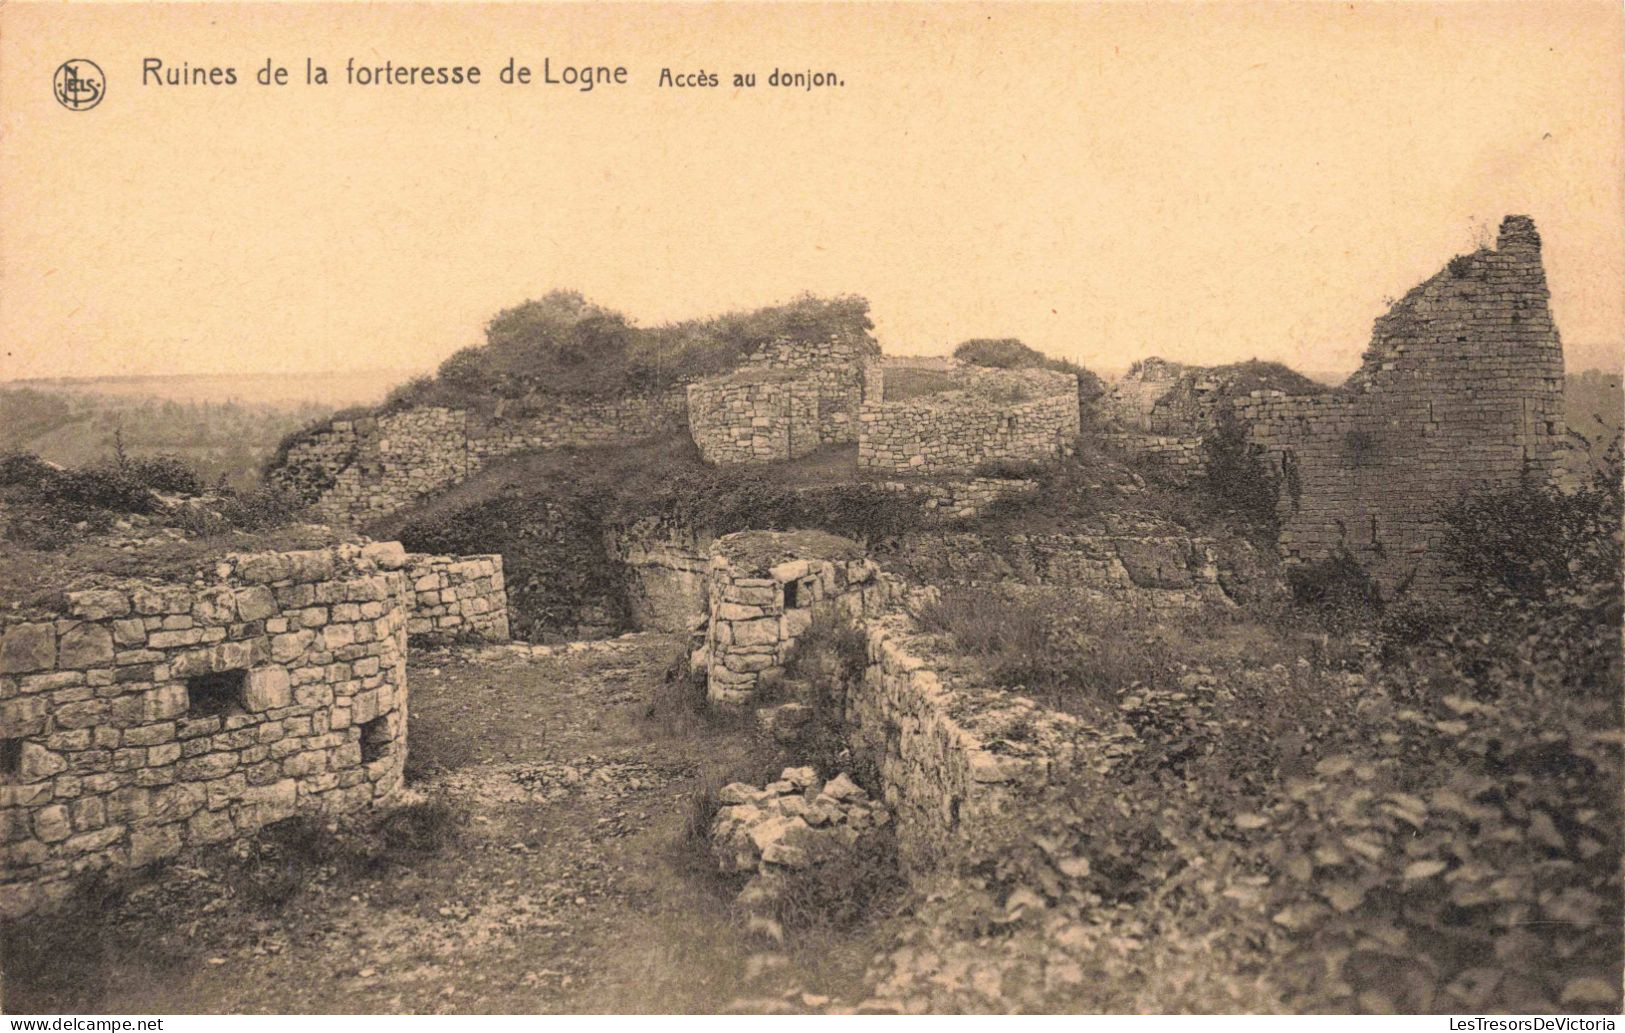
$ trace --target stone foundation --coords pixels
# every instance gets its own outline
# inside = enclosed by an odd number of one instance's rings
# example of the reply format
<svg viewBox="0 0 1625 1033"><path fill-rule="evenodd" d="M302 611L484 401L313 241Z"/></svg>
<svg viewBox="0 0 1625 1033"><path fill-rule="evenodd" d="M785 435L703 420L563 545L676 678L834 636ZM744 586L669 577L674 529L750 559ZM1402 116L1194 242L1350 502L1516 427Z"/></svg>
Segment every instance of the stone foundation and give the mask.
<svg viewBox="0 0 1625 1033"><path fill-rule="evenodd" d="M1038 482L1030 479L977 477L963 480L915 481L895 481L877 482L877 486L883 489L900 493L916 493L924 496L923 505L926 510L947 518L970 518L976 516L993 503L1005 497L1030 494L1038 490Z"/></svg>
<svg viewBox="0 0 1625 1033"><path fill-rule="evenodd" d="M1072 453L1081 427L1074 375L1041 370L990 370L964 366L965 388L910 400L865 405L859 416L859 467L904 473L970 471L983 462L1002 460L1042 460Z"/></svg>
<svg viewBox="0 0 1625 1033"><path fill-rule="evenodd" d="M890 597L890 588L857 543L821 532L802 531L782 532L750 531L723 536L714 543L709 568L709 612L704 645L695 667L706 670L709 700L715 705L745 705L752 702L763 685L782 676L785 661L797 638L811 625L815 611L830 611L852 618L879 611Z"/></svg>
<svg viewBox="0 0 1625 1033"><path fill-rule="evenodd" d="M501 556L496 554L453 556L414 553L405 555L405 572L413 594L412 612L407 627L410 636L434 642L471 638L491 642L506 642L511 637Z"/></svg>
<svg viewBox="0 0 1625 1033"><path fill-rule="evenodd" d="M399 787L406 754L406 638L411 599L398 543L310 551L227 556L209 584L122 580L70 594L56 619L11 623L0 633L0 915L24 915L65 896L75 875L110 867L139 867L191 847L248 835L267 823L299 813L340 814L372 806Z"/></svg>

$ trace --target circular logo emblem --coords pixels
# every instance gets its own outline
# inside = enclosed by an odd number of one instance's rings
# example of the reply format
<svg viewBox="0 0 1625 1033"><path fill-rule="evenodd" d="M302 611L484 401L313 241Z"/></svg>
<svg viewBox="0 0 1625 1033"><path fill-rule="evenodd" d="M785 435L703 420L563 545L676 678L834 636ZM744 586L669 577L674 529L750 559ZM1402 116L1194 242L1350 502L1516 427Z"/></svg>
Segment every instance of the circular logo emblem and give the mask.
<svg viewBox="0 0 1625 1033"><path fill-rule="evenodd" d="M64 107L74 111L88 110L97 106L105 95L106 89L104 73L96 63L87 59L70 59L62 64L55 72L53 83L55 97Z"/></svg>

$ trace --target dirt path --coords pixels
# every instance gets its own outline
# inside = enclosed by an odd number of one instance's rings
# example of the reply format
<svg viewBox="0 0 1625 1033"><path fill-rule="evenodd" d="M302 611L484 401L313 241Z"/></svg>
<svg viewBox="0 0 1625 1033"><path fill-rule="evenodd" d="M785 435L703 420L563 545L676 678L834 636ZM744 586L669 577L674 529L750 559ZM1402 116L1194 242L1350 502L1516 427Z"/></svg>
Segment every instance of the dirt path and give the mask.
<svg viewBox="0 0 1625 1033"><path fill-rule="evenodd" d="M422 656L410 673L413 790L457 815L455 845L364 873L319 868L286 899L266 905L232 885L235 869L206 861L170 866L119 898L104 924L78 950L88 968L63 979L8 979L9 1009L146 1013L241 1012L712 1012L740 997L798 999L802 991L854 1001L873 945L864 935L802 940L778 956L747 940L702 854L682 842L687 796L702 765L744 762L752 749L744 732L647 714L648 701L678 643L656 636L638 636L536 659L498 651Z"/></svg>

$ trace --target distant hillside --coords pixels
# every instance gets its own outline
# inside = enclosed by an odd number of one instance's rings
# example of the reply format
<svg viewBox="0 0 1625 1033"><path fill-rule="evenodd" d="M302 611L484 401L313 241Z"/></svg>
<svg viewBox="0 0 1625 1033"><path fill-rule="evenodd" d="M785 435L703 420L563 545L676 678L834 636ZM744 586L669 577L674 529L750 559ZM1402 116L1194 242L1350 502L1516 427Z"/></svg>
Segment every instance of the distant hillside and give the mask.
<svg viewBox="0 0 1625 1033"><path fill-rule="evenodd" d="M1606 443L1619 433L1625 421L1625 390L1620 373L1593 369L1567 375L1565 379L1565 418L1570 429L1584 436L1589 441Z"/></svg>
<svg viewBox="0 0 1625 1033"><path fill-rule="evenodd" d="M169 454L183 458L210 484L224 477L233 486L245 488L256 481L258 465L285 433L330 413L332 405L311 401L275 404L229 400L184 400L153 394L94 393L82 382L67 389L0 386L0 452L31 452L63 466L83 466L109 458L119 443L130 456ZM183 386L168 381L187 378L155 378L154 388L184 395Z"/></svg>
<svg viewBox="0 0 1625 1033"><path fill-rule="evenodd" d="M44 378L0 382L0 389L29 388L44 391L193 403L219 403L231 401L245 404L290 407L308 403L334 409L350 406L377 404L392 389L425 371L417 369L383 369L341 372L256 374L184 374L153 376L61 378Z"/></svg>

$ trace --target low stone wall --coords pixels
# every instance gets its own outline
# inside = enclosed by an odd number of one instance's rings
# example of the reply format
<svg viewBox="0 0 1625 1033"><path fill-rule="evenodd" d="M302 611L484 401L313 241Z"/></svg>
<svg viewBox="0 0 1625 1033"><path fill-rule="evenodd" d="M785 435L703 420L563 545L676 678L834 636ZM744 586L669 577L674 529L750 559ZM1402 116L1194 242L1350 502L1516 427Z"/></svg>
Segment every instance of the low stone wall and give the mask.
<svg viewBox="0 0 1625 1033"><path fill-rule="evenodd" d="M502 559L498 554L455 556L414 553L406 556L406 575L413 594L412 612L408 624L408 635L432 641L445 641L468 637L493 642L508 642L510 633Z"/></svg>
<svg viewBox="0 0 1625 1033"><path fill-rule="evenodd" d="M1028 479L979 477L962 480L930 481L894 481L878 482L879 488L900 493L916 493L924 496L923 507L944 517L969 518L977 515L994 502L1009 496L1030 494L1038 490L1038 482Z"/></svg>
<svg viewBox="0 0 1625 1033"><path fill-rule="evenodd" d="M846 702L852 748L874 760L881 778L884 802L895 813L900 859L913 874L998 849L1001 825L1022 827L1022 809L1035 793L1063 775L1076 755L1082 730L1074 717L1036 707L1030 700L978 686L952 670L933 638L920 633L907 613L897 612L867 621L869 666L860 685L849 690Z"/></svg>
<svg viewBox="0 0 1625 1033"><path fill-rule="evenodd" d="M968 371L967 388L906 401L866 404L859 415L859 467L897 472L964 471L990 460L1040 460L1071 453L1081 427L1075 375L1040 370Z"/></svg>
<svg viewBox="0 0 1625 1033"><path fill-rule="evenodd" d="M1205 606L1230 606L1233 601L1226 588L1227 580L1259 576L1252 571L1225 570L1216 540L1193 535L1165 521L1106 514L1096 524L1073 533L1012 535L995 542L975 533L924 534L907 538L893 561L893 569L925 584L1025 584L1080 589L1089 600L1146 610L1186 611Z"/></svg>
<svg viewBox="0 0 1625 1033"><path fill-rule="evenodd" d="M669 432L682 427L687 398L680 390L657 395L596 399L557 398L539 402L532 412L485 414L435 406L335 422L296 441L281 464L267 473L272 481L313 500L313 509L329 521L360 523L385 516L429 494L462 480L496 457L551 448L612 444Z"/></svg>
<svg viewBox="0 0 1625 1033"><path fill-rule="evenodd" d="M803 531L781 532L749 531L724 536L714 543L709 566L709 611L705 643L694 665L706 671L709 701L718 705L749 705L763 684L782 676L784 663L797 638L811 625L816 611L831 610L849 618L880 611L890 597L890 588L856 542L821 532Z"/></svg>
<svg viewBox="0 0 1625 1033"><path fill-rule="evenodd" d="M1123 432L1103 435L1104 440L1129 456L1148 461L1167 479L1177 484L1188 484L1203 477L1206 467L1203 436L1179 436Z"/></svg>
<svg viewBox="0 0 1625 1033"><path fill-rule="evenodd" d="M342 813L372 806L400 785L406 753L406 638L411 599L398 542L310 551L227 556L207 584L111 580L99 588L69 593L60 617L0 626L0 915L29 914L68 894L74 876L107 867L139 867L193 846L230 839L296 813Z"/></svg>
<svg viewBox="0 0 1625 1033"><path fill-rule="evenodd" d="M794 642L818 617L844 620L867 631L867 664L862 680L841 699L852 751L871 760L879 774L884 802L896 816L900 855L907 869L916 873L998 849L1001 837L1024 826L1023 810L1038 792L1066 773L1087 733L1073 717L1041 709L1033 701L981 686L954 666L939 641L920 632L904 608L901 584L863 557L856 543L818 532L744 532L719 538L713 549L706 642L693 659L694 668L705 670L711 703L734 706L751 704L765 684L780 676Z"/></svg>

